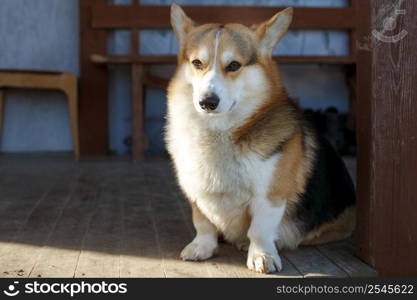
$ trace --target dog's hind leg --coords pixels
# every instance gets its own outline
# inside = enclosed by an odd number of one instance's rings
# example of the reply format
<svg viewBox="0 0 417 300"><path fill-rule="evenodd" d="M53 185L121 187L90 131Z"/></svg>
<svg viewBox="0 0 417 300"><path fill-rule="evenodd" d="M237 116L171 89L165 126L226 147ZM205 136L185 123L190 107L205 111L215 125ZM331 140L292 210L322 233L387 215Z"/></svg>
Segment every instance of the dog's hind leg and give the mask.
<svg viewBox="0 0 417 300"><path fill-rule="evenodd" d="M193 223L196 230L196 235L192 242L183 249L181 253L181 258L184 260L196 261L203 260L207 259L213 256L217 250L218 244L218 233L216 228L201 212L195 203L191 203L192 207L193 217Z"/></svg>
<svg viewBox="0 0 417 300"><path fill-rule="evenodd" d="M317 229L309 233L304 239L300 245L317 245L337 241L345 239L351 236L355 228L356 222L356 208L357 207L353 206L348 208L335 220L331 222L323 224Z"/></svg>

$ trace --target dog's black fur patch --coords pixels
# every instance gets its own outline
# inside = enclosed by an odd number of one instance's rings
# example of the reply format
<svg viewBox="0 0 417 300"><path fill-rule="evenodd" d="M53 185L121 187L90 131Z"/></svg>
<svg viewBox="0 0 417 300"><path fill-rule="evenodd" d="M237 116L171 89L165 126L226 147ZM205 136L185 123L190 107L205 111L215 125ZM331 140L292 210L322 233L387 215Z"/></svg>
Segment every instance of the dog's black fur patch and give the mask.
<svg viewBox="0 0 417 300"><path fill-rule="evenodd" d="M331 144L323 137L317 136L317 141L318 147L314 162L314 166L305 191L300 197L300 201L296 209L297 218L301 220L302 228L303 232L308 232L317 228L321 225L336 219L345 209L355 204L356 199L354 186L351 178L342 160L333 148Z"/></svg>

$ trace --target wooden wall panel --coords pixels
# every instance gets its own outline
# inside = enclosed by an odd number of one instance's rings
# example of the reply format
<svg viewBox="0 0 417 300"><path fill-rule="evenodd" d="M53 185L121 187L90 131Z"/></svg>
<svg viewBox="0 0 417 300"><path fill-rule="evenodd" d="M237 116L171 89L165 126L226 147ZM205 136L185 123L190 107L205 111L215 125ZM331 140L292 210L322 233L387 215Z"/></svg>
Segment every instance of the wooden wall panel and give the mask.
<svg viewBox="0 0 417 300"><path fill-rule="evenodd" d="M162 28L170 28L170 6L105 6L99 5L94 8L93 19L93 28L130 28L128 27L159 29ZM190 17L197 22L202 24L207 23L241 23L246 25L250 25L265 21L284 8L276 7L224 6L184 6L183 8ZM293 29L307 28L322 29L349 29L354 27L354 10L350 8L295 8L294 13L294 19L291 25Z"/></svg>
<svg viewBox="0 0 417 300"><path fill-rule="evenodd" d="M400 41L392 43L380 41L371 34L372 29L382 31L382 25L386 17L394 16L391 0L368 0L362 2L359 19L361 27L359 39L358 68L358 139L359 147L358 194L359 198L358 215L359 236L360 248L359 253L361 257L373 265L381 276L389 276L406 277L417 276L417 257L416 253L417 237L417 78L417 24L414 17L417 13L417 1L404 1L401 8L405 10L407 14L398 16L396 29L383 32L387 36L393 36L406 29L409 34ZM388 9L384 15L384 9Z"/></svg>

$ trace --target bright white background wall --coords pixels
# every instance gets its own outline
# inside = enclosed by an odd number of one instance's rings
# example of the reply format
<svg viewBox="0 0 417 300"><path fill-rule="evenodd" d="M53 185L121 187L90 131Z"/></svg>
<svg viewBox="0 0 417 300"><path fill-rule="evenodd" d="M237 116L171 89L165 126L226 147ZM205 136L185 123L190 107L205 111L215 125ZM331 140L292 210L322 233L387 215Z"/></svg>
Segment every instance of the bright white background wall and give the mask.
<svg viewBox="0 0 417 300"><path fill-rule="evenodd" d="M0 69L32 69L62 71L68 71L79 74L78 0L0 0ZM72 149L65 97L58 92L23 90L9 90L6 94L6 106L3 136L0 140L0 151L41 151L45 150L54 151L67 150Z"/></svg>
<svg viewBox="0 0 417 300"><path fill-rule="evenodd" d="M32 69L70 71L79 74L79 57L78 0L0 0L0 69ZM6 115L3 137L0 142L0 151L50 151L71 150L71 143L66 104L62 95L54 91L7 91ZM343 73L339 67L310 65L305 66L281 66L282 74L290 95L297 99L303 107L326 108L331 105L338 107L342 111L347 111L347 93ZM128 148L123 141L131 135L130 91L130 73L127 67L112 66L110 74L109 99L109 122L110 148L116 153L121 154L128 153ZM348 43L347 36L339 32L292 31L286 35L275 51L281 55L347 55ZM165 109L165 92L157 90L149 89L147 93L146 131L151 143L150 152L160 152L164 149L162 139ZM178 4L187 4L285 6L345 6L347 0L176 0ZM141 31L141 54L171 54L176 52L177 44L172 32L164 31ZM116 54L126 53L129 48L129 33L125 31L117 31L110 35L108 46L110 52ZM154 67L153 72L168 77L172 74L173 67ZM141 0L142 4L164 5L171 4L172 0ZM130 0L109 0L116 4L128 4Z"/></svg>

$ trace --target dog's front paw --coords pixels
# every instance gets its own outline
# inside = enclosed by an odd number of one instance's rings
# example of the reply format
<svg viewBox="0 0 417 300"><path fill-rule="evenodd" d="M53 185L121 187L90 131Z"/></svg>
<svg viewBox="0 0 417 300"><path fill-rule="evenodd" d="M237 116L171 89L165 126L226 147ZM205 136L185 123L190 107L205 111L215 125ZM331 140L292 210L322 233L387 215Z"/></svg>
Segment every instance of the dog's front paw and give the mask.
<svg viewBox="0 0 417 300"><path fill-rule="evenodd" d="M249 251L252 249L249 249L248 257L247 261L247 265L250 270L260 273L269 273L278 272L282 270L282 263L281 259L277 253L272 254L254 251Z"/></svg>
<svg viewBox="0 0 417 300"><path fill-rule="evenodd" d="M217 244L213 243L196 241L193 241L184 248L181 253L180 256L182 260L193 261L198 261L205 260L213 256L215 253L217 249Z"/></svg>

